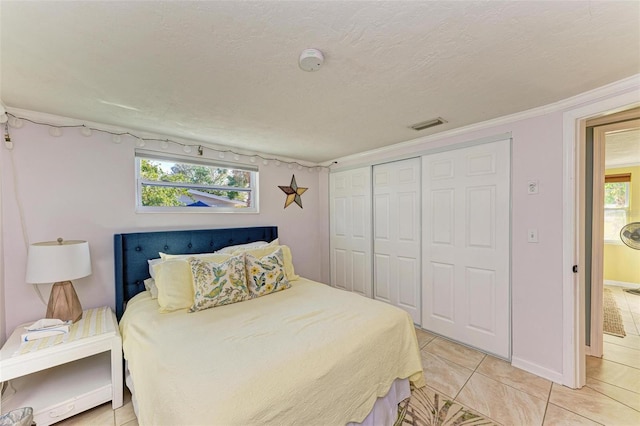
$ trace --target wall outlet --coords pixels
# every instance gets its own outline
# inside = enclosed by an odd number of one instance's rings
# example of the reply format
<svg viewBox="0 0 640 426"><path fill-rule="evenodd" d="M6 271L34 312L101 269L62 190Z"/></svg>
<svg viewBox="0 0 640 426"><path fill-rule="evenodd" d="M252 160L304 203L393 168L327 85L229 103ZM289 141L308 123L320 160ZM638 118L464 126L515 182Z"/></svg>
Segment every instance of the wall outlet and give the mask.
<svg viewBox="0 0 640 426"><path fill-rule="evenodd" d="M538 230L536 229L529 229L528 232L528 237L527 241L530 243L538 243Z"/></svg>
<svg viewBox="0 0 640 426"><path fill-rule="evenodd" d="M529 196L530 195L535 194L538 194L539 184L537 180L533 180L528 182L528 187L527 187Z"/></svg>

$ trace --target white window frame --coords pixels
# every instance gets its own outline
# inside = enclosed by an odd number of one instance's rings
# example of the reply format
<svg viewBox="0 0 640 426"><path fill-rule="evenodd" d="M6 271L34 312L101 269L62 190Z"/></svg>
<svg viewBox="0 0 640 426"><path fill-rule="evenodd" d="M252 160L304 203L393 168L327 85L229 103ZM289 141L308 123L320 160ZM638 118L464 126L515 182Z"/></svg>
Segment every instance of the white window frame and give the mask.
<svg viewBox="0 0 640 426"><path fill-rule="evenodd" d="M604 205L604 214L603 218L606 222L606 213L609 211L620 211L624 212L625 216L625 224L628 222L630 213L630 194L631 188L630 181L625 182L610 182L613 183L621 183L625 184L626 188L626 206L622 207L609 207L606 205ZM611 236L604 235L604 240L605 244L623 244L618 233L614 238L606 238ZM605 187L606 189L606 182Z"/></svg>
<svg viewBox="0 0 640 426"><path fill-rule="evenodd" d="M259 203L258 186L259 172L257 167L238 163L213 160L206 158L185 156L177 154L161 153L153 151L135 150L136 212L141 213L225 213L244 214L259 213ZM171 182L144 181L140 175L142 159L154 161L165 161L217 167L251 172L251 179L249 188L242 188L226 186L194 184ZM208 189L250 192L251 206L246 208L228 207L214 207L162 206L142 206L142 189L144 184L166 187L175 187L197 189Z"/></svg>

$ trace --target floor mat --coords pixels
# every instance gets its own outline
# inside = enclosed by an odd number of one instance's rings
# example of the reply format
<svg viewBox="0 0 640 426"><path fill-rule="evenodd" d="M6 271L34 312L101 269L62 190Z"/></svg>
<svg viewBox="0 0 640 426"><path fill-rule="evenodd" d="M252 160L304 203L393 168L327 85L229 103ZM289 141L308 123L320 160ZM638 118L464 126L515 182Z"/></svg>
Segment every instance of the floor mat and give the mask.
<svg viewBox="0 0 640 426"><path fill-rule="evenodd" d="M399 405L399 413L398 418L394 426L446 426L463 425L467 426L488 425L495 425L495 423L471 411L459 404L445 398L426 387L418 389L412 389L411 397L403 401Z"/></svg>
<svg viewBox="0 0 640 426"><path fill-rule="evenodd" d="M604 333L620 337L626 336L619 308L611 290L607 288L604 289L603 306L603 329Z"/></svg>

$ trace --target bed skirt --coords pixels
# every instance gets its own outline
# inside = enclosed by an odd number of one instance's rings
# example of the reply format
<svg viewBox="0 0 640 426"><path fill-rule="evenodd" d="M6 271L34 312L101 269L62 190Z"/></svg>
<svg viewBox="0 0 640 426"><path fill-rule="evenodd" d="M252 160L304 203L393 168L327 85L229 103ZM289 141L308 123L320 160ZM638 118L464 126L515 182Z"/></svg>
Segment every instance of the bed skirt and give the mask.
<svg viewBox="0 0 640 426"><path fill-rule="evenodd" d="M398 413L398 403L411 396L409 379L396 379L392 384L387 394L383 397L378 398L371 411L362 423L348 423L348 426L391 426L395 423ZM136 417L138 412L136 397L133 382L125 360L125 382L131 393L132 403Z"/></svg>

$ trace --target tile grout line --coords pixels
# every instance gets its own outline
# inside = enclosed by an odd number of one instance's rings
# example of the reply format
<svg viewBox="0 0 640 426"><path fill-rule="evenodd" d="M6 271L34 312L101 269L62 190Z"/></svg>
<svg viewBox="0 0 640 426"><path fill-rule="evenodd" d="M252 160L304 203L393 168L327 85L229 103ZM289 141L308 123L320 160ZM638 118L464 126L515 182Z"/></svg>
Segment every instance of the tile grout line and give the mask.
<svg viewBox="0 0 640 426"><path fill-rule="evenodd" d="M546 417L550 402L550 397L553 387L554 383L552 381L551 383L551 387L550 385L549 390L546 401L545 408L543 416L541 425L544 425Z"/></svg>
<svg viewBox="0 0 640 426"><path fill-rule="evenodd" d="M609 362L626 367L631 368L635 370L640 370L640 366L633 366L616 361L602 357L603 358L594 357L594 358Z"/></svg>
<svg viewBox="0 0 640 426"><path fill-rule="evenodd" d="M457 398L462 390L463 390L470 380L472 376L476 373L479 367L488 355L483 353L483 357L473 370L471 374L457 393L453 399L457 403L462 406L468 409L478 413L497 424L502 425L503 423L497 421L490 417L489 415L482 412L480 410L469 407L457 400ZM478 374L483 375L479 371ZM455 363L453 364L460 365ZM452 362L454 361L449 361Z"/></svg>
<svg viewBox="0 0 640 426"><path fill-rule="evenodd" d="M527 395L542 401L546 401L545 400L524 390L516 388L516 387L509 384L503 382L495 378L481 372L477 372L477 374L482 375L482 376L495 381L516 391L524 393ZM548 403L550 397L551 391L553 384L553 382L551 382L552 386L551 385L549 391L546 402ZM517 367L512 367L515 368ZM548 379L543 379L546 380Z"/></svg>
<svg viewBox="0 0 640 426"><path fill-rule="evenodd" d="M640 352L640 347L638 348L631 347L627 346L614 342L609 341L605 341L602 343L609 343L609 344L624 348L637 351Z"/></svg>
<svg viewBox="0 0 640 426"><path fill-rule="evenodd" d="M488 355L486 354L482 354L484 355L480 361L472 371L471 375L469 375L469 376L463 385L454 397L454 400L456 400L460 393L468 383L473 375L475 374L481 363L485 360ZM454 364L458 365L457 363Z"/></svg>
<svg viewBox="0 0 640 426"><path fill-rule="evenodd" d="M603 380L593 377L588 377L588 379L594 380L598 382L604 383L606 385L612 386L624 391L639 395L639 399L640 397L640 392L638 392L619 386L615 384L609 383ZM590 386L587 384L585 384L585 386ZM592 388L592 389L596 390L593 388Z"/></svg>
<svg viewBox="0 0 640 426"><path fill-rule="evenodd" d="M544 418L546 417L546 413L553 384L552 381L548 393L546 403L545 400L533 395L528 392L510 385L501 381L496 378L488 376L488 375L481 372L477 371L480 365L489 355L485 353L485 357L483 359L474 370L467 380L458 393L455 398L458 403L457 398L459 394L464 388L467 384L471 377L476 373L507 387L508 387L518 392L521 392L531 397L539 400L545 402L544 413L540 425L544 425Z"/></svg>
<svg viewBox="0 0 640 426"><path fill-rule="evenodd" d="M601 423L600 422L585 416L585 415L577 413L574 411L570 409L563 406L559 405L558 404L549 402L548 405L553 405L561 409L569 412L580 417L588 420L602 426L606 426L605 424Z"/></svg>
<svg viewBox="0 0 640 426"><path fill-rule="evenodd" d="M599 390L595 389L588 385L584 385L586 387L597 393L610 399L611 400L623 405L628 408L630 408L634 411L640 413L640 410L638 410L628 405L621 401L619 401L613 397L604 393L600 392ZM625 388L621 388L619 389L623 389ZM594 419L590 419L588 420L592 420ZM613 386L615 385L610 385Z"/></svg>

